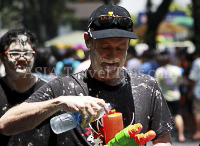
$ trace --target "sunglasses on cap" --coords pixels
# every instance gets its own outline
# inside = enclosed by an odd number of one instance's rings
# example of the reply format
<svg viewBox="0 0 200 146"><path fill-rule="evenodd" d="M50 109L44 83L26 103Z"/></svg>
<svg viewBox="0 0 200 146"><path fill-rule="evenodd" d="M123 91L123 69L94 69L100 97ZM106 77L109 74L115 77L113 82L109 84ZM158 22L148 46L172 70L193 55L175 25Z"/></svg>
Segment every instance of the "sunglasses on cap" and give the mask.
<svg viewBox="0 0 200 146"><path fill-rule="evenodd" d="M88 24L88 29L93 28L96 30L100 30L103 29L116 27L120 29L124 29L129 31L133 31L133 27L132 29L133 24L132 19L130 17L120 16L104 15L100 15L102 16L99 16L93 19L89 25Z"/></svg>

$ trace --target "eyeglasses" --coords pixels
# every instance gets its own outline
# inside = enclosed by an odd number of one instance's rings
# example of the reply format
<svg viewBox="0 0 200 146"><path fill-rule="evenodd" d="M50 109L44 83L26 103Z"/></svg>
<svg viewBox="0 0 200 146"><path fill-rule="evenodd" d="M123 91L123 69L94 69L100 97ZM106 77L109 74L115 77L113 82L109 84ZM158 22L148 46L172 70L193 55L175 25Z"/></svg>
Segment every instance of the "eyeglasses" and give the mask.
<svg viewBox="0 0 200 146"><path fill-rule="evenodd" d="M33 55L34 57L35 51L31 52L5 52L5 54L11 55L9 56L13 59L19 59L23 54L23 57L29 60L30 59L32 59Z"/></svg>
<svg viewBox="0 0 200 146"><path fill-rule="evenodd" d="M103 29L115 26L115 27L119 27L120 29L124 29L130 31L131 31L134 29L132 28L133 24L132 19L129 17L119 16L105 15L101 15L101 16L94 18L88 26L88 30L91 27L95 29Z"/></svg>

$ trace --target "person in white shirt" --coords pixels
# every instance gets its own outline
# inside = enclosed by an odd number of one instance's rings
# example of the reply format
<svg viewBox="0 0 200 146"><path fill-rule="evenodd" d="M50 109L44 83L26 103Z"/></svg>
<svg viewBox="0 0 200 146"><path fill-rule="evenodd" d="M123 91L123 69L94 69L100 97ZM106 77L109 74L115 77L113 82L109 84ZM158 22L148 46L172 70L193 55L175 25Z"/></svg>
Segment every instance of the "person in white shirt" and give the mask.
<svg viewBox="0 0 200 146"><path fill-rule="evenodd" d="M158 55L157 59L161 67L158 68L155 73L155 77L158 83L158 85L162 88L162 92L172 114L173 115L175 116L175 120L176 126L178 130L178 140L182 142L186 140L184 134L184 124L183 119L181 113L181 104L180 100L181 98L181 94L179 88L180 85L182 80L182 72L180 68L180 67L173 65L170 64L170 56L166 50Z"/></svg>

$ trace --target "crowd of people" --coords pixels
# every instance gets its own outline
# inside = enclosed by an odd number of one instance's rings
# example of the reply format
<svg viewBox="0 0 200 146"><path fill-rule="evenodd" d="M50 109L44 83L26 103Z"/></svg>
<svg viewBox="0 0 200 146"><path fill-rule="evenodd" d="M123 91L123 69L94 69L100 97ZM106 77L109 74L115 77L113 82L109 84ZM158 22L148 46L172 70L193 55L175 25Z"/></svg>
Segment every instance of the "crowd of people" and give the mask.
<svg viewBox="0 0 200 146"><path fill-rule="evenodd" d="M154 49L150 48L139 57L134 47L129 45L131 39L137 39L137 35L134 33L132 20L130 14L125 8L115 5L102 5L93 12L88 20L88 26L84 34L85 41L88 51L85 51L85 59L80 59L76 54L76 50L67 48L58 58L49 48L37 48L37 39L35 35L28 30L23 28L17 29L12 29L2 36L0 40L0 58L6 72L1 74L0 83L0 137L2 146L59 146L63 145L78 146L94 146L98 145L102 146L106 144L102 131L103 127L101 119L98 119L102 107L109 113L106 103L110 103L112 107L123 114L123 121L124 127L138 123L143 125L142 133L146 133L150 130L155 130L156 136L152 141L155 146L168 146L172 145L172 141L170 131L176 126L178 133L178 139L182 142L186 140L184 133L184 119L181 111L183 106L187 107L187 111L194 114L196 127L196 131L192 131L194 139L200 139L200 103L199 86L200 78L199 71L200 69L198 51L194 53L197 56L189 56L184 48L176 48L173 55L167 48L162 52L158 52ZM49 125L50 118L65 112L79 112L82 116L82 121L81 126L58 135L54 134Z"/></svg>
<svg viewBox="0 0 200 146"><path fill-rule="evenodd" d="M151 49L145 50L142 55L139 56L135 55L131 58L128 57L127 65L127 69L131 69L130 66L134 66L134 64L137 64L137 68L132 68L132 71L137 71L153 76L156 80L161 89L165 99L171 112L174 117L178 134L178 139L182 142L186 141L185 133L187 133L187 137L195 140L200 139L200 134L199 129L200 125L199 115L200 111L199 94L199 62L198 62L200 55L198 48L192 53L188 53L187 47L175 47L170 49L166 47L163 51ZM131 60L137 60L133 64ZM134 47L130 47L128 48L134 50ZM128 51L128 56L130 52L136 52L134 51ZM138 64L138 60L140 61ZM129 64L132 63L132 65Z"/></svg>

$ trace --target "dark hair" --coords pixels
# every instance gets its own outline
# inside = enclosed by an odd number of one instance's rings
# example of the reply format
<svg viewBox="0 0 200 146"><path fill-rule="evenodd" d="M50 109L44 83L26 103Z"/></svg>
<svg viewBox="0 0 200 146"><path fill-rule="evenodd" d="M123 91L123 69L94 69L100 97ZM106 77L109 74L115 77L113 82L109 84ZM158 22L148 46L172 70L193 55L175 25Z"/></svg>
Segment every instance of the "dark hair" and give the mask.
<svg viewBox="0 0 200 146"><path fill-rule="evenodd" d="M168 52L166 51L164 51L160 53L156 58L158 63L162 66L163 66L169 63L170 61L170 56Z"/></svg>
<svg viewBox="0 0 200 146"><path fill-rule="evenodd" d="M200 49L196 48L194 52L193 51L193 55L200 55Z"/></svg>
<svg viewBox="0 0 200 146"><path fill-rule="evenodd" d="M133 55L134 56L136 56L136 51L134 46L129 46L128 51L127 49L127 53L129 53Z"/></svg>
<svg viewBox="0 0 200 146"><path fill-rule="evenodd" d="M7 50L11 43L17 41L18 37L16 36L21 35L22 35L22 34L27 36L28 38L28 42L31 46L33 49L34 50L35 50L37 45L38 41L36 37L33 33L28 30L24 28L20 28L18 29L11 29L3 35L0 39L0 52L5 52Z"/></svg>
<svg viewBox="0 0 200 146"><path fill-rule="evenodd" d="M42 73L44 73L45 69L44 71L45 68L43 67L48 67L52 68L56 66L57 61L52 52L50 48L36 48L35 53L36 51L37 56L35 61L34 66L32 70L34 72L35 72L37 67L41 67L40 68L38 71Z"/></svg>
<svg viewBox="0 0 200 146"><path fill-rule="evenodd" d="M72 55L76 55L76 50L72 48L68 48L70 49L67 49L66 54L65 52L64 58L68 58L74 56Z"/></svg>
<svg viewBox="0 0 200 146"><path fill-rule="evenodd" d="M149 50L145 50L142 55L142 57L150 59L154 59L154 58L156 54L154 50L148 49Z"/></svg>

